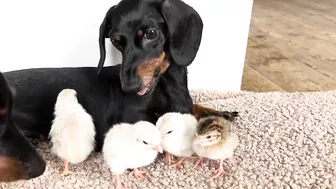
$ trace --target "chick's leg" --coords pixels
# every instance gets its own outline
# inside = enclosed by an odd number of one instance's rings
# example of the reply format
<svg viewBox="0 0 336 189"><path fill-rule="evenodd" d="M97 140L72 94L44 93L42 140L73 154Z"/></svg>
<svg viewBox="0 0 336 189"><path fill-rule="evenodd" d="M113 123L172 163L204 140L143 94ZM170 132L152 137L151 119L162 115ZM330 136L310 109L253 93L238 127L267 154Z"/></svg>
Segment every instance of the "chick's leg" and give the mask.
<svg viewBox="0 0 336 189"><path fill-rule="evenodd" d="M193 168L196 168L199 164L201 166L204 162L204 158L202 157L198 157L198 159L195 164Z"/></svg>
<svg viewBox="0 0 336 189"><path fill-rule="evenodd" d="M74 172L69 171L68 167L69 163L68 160L64 160L64 168L63 172L58 175L63 176L64 176L72 174Z"/></svg>
<svg viewBox="0 0 336 189"><path fill-rule="evenodd" d="M137 179L141 178L146 179L145 174L149 171L141 171L136 168L134 169L133 170L130 174L133 174Z"/></svg>
<svg viewBox="0 0 336 189"><path fill-rule="evenodd" d="M223 168L223 160L220 160L218 169L214 170L215 173L213 177L211 177L211 179L216 178L222 175L222 174L226 174L226 173Z"/></svg>
<svg viewBox="0 0 336 189"><path fill-rule="evenodd" d="M115 177L116 182L115 187L115 189L127 189L122 185L119 174L116 174Z"/></svg>
<svg viewBox="0 0 336 189"><path fill-rule="evenodd" d="M165 158L168 163L168 164L172 164L171 163L173 160L173 155L171 153L167 152L165 152Z"/></svg>
<svg viewBox="0 0 336 189"><path fill-rule="evenodd" d="M174 167L178 169L182 166L181 165L186 158L187 157L181 157L177 162L171 165L170 166L170 167Z"/></svg>

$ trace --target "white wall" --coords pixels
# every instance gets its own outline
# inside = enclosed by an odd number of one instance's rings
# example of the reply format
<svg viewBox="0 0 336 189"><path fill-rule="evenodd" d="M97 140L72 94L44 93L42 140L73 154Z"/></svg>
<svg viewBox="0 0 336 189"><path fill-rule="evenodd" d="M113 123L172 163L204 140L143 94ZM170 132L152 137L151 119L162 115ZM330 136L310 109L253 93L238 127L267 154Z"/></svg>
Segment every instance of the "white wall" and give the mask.
<svg viewBox="0 0 336 189"><path fill-rule="evenodd" d="M118 0L101 0L97 1L89 0L60 0L56 1L34 0L13 0L9 1L0 1L0 72L27 68L48 67L97 66L99 58L98 37L99 26L108 8L120 1ZM189 89L230 90L235 91L240 89L244 63L253 0L237 0L233 1L219 0L185 0L185 2L194 7L202 17L204 24L204 33L200 49L194 62L189 68ZM107 57L105 65L117 64L121 62L120 54L107 39Z"/></svg>

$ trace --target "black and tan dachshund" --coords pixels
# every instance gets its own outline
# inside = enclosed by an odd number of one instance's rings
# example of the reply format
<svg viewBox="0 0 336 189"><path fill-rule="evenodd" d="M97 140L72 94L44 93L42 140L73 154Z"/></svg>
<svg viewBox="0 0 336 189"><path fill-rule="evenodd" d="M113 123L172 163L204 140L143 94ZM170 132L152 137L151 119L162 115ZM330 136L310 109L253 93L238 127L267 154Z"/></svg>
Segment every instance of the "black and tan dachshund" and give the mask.
<svg viewBox="0 0 336 189"><path fill-rule="evenodd" d="M20 70L4 73L10 84L16 87L17 93L13 111L13 118L21 130L29 136L47 137L50 130L54 106L58 93L65 88L76 89L79 101L87 111L93 117L96 129L97 152L101 150L105 134L110 127L114 124L122 122L134 123L140 120L145 120L155 123L159 116L167 112L193 113L198 117L213 115L223 116L230 120L238 116L238 112L218 111L193 104L187 85L187 66L191 64L196 55L201 41L203 25L201 18L193 8L179 0L122 0L116 5L109 9L100 27L99 37L100 57L98 68L92 67L62 68L45 68ZM110 38L113 44L122 54L122 61L120 65L103 67L105 60L105 38Z"/></svg>
<svg viewBox="0 0 336 189"><path fill-rule="evenodd" d="M38 153L35 148L28 140L18 129L13 121L12 116L12 107L13 99L15 95L15 91L8 85L2 73L0 73L0 182L9 182L24 179L29 179L34 178L41 175L45 171L46 164L42 157Z"/></svg>

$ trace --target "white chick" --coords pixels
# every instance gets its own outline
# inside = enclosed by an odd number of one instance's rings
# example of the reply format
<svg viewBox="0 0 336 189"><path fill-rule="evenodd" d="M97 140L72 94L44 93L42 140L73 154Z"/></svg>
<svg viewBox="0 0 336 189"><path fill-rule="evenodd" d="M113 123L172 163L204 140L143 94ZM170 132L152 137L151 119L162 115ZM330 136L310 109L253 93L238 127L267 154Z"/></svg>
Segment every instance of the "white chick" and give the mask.
<svg viewBox="0 0 336 189"><path fill-rule="evenodd" d="M108 132L104 140L103 151L103 156L106 162L110 169L115 175L116 185L115 183L116 189L124 188L120 180L120 175L126 171L126 169L134 169L131 173L137 178L145 178L144 174L148 171L141 171L137 169L140 167L146 166L152 163L157 158L158 152L162 153L162 149L160 145L161 137L159 130L152 123L145 121L140 121L134 124L122 123L114 125Z"/></svg>
<svg viewBox="0 0 336 189"><path fill-rule="evenodd" d="M193 115L189 114L183 114L176 112L169 112L160 117L156 123L156 126L160 131L162 137L161 141L161 145L163 149L166 153L166 158L170 164L171 157L168 156L173 155L181 158L175 163L170 166L179 168L184 160L188 157L192 157L193 153L192 144L193 138L195 135L197 123L196 119Z"/></svg>
<svg viewBox="0 0 336 189"><path fill-rule="evenodd" d="M193 149L196 154L200 157L195 166L196 166L204 159L202 158L207 158L213 160L219 160L219 166L212 178L220 177L219 176L226 173L223 168L223 159L229 159L233 157L234 149L239 145L239 139L237 135L231 131L231 122L221 117L209 116L210 117L201 118L198 123L197 128L196 134L193 141Z"/></svg>
<svg viewBox="0 0 336 189"><path fill-rule="evenodd" d="M64 169L62 173L59 174L62 176L74 173L68 170L68 166L69 162L73 164L79 163L87 159L87 158L94 149L95 143L95 127L92 118L86 111L78 102L77 97L77 92L72 89L64 89L59 93L56 101L54 114L55 116L49 135L51 140L52 146L51 152L55 154L59 157L63 159L64 163Z"/></svg>

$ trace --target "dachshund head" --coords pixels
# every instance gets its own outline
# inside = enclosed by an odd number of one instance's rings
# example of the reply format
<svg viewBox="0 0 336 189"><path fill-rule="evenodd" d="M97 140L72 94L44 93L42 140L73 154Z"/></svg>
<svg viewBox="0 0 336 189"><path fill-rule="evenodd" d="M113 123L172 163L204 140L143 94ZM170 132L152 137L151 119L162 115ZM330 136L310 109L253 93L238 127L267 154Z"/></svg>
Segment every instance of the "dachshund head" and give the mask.
<svg viewBox="0 0 336 189"><path fill-rule="evenodd" d="M154 89L161 75L164 74L171 64L175 64L179 66L187 66L191 64L195 57L201 42L203 27L203 23L201 18L195 10L181 0L141 0L137 1L131 0L122 0L117 4L109 9L100 27L99 39L100 57L98 68L98 74L102 71L106 56L105 43L105 38L109 38L114 46L122 53L122 64L120 74L122 90L125 92L136 92L140 95L145 95L151 93Z"/></svg>

